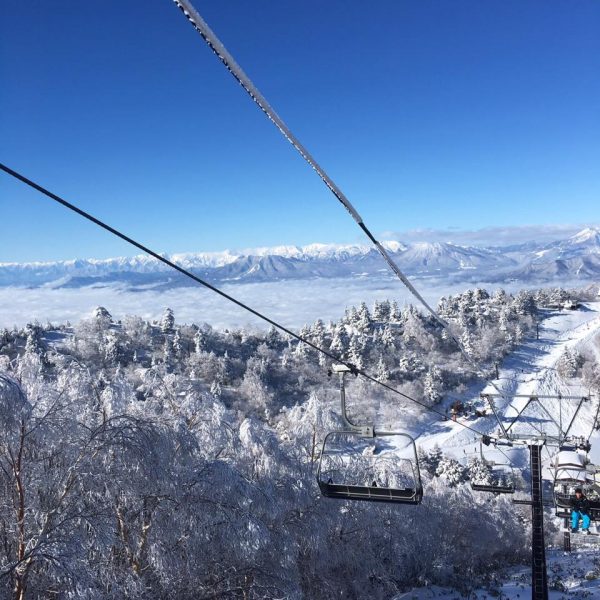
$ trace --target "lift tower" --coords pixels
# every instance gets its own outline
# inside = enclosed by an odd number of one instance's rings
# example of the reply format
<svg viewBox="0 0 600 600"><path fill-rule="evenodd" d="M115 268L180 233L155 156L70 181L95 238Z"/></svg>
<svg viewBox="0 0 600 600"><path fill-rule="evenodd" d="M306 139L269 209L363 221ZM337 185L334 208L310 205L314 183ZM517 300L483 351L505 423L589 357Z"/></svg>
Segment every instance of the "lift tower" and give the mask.
<svg viewBox="0 0 600 600"><path fill-rule="evenodd" d="M530 499L512 500L516 504L531 505L532 515L531 568L532 600L548 600L548 591L544 531L544 509L541 450L544 445L561 447L569 438L570 431L583 404L589 400L589 396L539 395L510 395L512 399L521 398L527 400L514 417L506 420L501 418L495 405L494 398L508 397L492 393L480 395L487 401L499 425L499 437L493 440L487 436L482 441L487 444L510 445L526 445L530 456L531 494ZM540 431L538 435L527 435L517 434L512 431L513 426L519 422L527 408L535 404L541 413L547 415L547 421L555 432L551 433ZM560 414L558 422L541 402L546 399L550 399L559 401ZM575 401L574 411L570 419L563 423L562 401Z"/></svg>

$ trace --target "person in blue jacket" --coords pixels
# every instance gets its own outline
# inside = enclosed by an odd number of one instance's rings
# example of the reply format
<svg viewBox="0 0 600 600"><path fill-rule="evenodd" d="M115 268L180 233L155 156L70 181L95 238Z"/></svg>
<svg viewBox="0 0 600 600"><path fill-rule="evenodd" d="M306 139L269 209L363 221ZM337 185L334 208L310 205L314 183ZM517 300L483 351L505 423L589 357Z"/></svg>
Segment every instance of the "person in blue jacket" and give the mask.
<svg viewBox="0 0 600 600"><path fill-rule="evenodd" d="M579 519L582 519L583 523L582 532L589 535L590 517L590 506L589 501L585 496L581 488L577 488L575 491L575 497L571 502L572 509L571 516L572 526L571 533L578 533Z"/></svg>

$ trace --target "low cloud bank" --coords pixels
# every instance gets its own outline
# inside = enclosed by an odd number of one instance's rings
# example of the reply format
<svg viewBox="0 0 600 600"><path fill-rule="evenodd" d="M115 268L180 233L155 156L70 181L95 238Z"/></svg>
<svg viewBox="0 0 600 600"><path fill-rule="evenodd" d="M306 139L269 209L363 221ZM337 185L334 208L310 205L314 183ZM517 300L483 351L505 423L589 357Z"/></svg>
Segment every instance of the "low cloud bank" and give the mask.
<svg viewBox="0 0 600 600"><path fill-rule="evenodd" d="M267 324L208 290L192 287L161 291L129 291L117 286L93 286L73 289L27 288L0 288L0 327L22 326L30 322L74 323L89 316L96 306L105 306L116 320L128 315L137 315L150 320L159 319L167 306L174 310L177 323L208 323L217 328L251 327L260 329L269 328ZM298 328L319 318L326 321L340 319L346 307L365 301L370 307L375 300L394 299L401 305L416 302L400 282L389 279L346 280L340 278L229 285L223 286L223 290L288 327ZM427 301L435 306L441 296L457 293L476 285L463 283L445 284L429 281L416 281L417 286ZM523 284L497 285L481 284L490 291L503 286L508 292L524 288Z"/></svg>

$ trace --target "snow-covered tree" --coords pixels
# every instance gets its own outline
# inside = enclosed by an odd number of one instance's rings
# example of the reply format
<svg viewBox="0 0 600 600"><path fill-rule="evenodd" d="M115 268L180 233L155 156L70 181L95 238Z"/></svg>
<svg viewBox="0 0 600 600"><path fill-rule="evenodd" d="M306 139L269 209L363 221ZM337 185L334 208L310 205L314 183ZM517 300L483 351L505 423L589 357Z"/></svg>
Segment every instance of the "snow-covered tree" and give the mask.
<svg viewBox="0 0 600 600"><path fill-rule="evenodd" d="M473 484L484 485L491 485L495 482L491 471L487 464L482 459L477 458L470 461L469 462L467 470L469 478Z"/></svg>
<svg viewBox="0 0 600 600"><path fill-rule="evenodd" d="M390 378L390 372L382 355L377 362L376 371L376 378L380 381L384 382L388 382Z"/></svg>
<svg viewBox="0 0 600 600"><path fill-rule="evenodd" d="M352 335L350 341L347 355L349 360L353 365L359 369L363 369L364 367L363 352L364 354L364 345L363 341L361 337L357 335Z"/></svg>
<svg viewBox="0 0 600 600"><path fill-rule="evenodd" d="M379 301L375 300L373 308L373 314L372 316L374 320L382 323L385 322L385 323L389 322L391 315L391 306L388 300Z"/></svg>
<svg viewBox="0 0 600 600"><path fill-rule="evenodd" d="M161 319L160 326L162 333L172 333L175 323L174 313L171 308L167 307L165 310Z"/></svg>
<svg viewBox="0 0 600 600"><path fill-rule="evenodd" d="M381 342L383 343L384 347L388 349L393 350L395 346L395 339L394 334L392 328L388 322L382 331L381 338Z"/></svg>
<svg viewBox="0 0 600 600"><path fill-rule="evenodd" d="M419 452L419 462L427 473L432 476L434 476L443 457L443 454L439 446L436 444L430 452L422 451Z"/></svg>
<svg viewBox="0 0 600 600"><path fill-rule="evenodd" d="M465 469L459 462L452 458L447 457L443 457L440 461L435 472L436 476L444 478L450 487L454 487L466 481L467 479L467 474Z"/></svg>
<svg viewBox="0 0 600 600"><path fill-rule="evenodd" d="M349 347L349 338L344 325L340 325L335 328L330 346L330 351L337 356L343 359Z"/></svg>
<svg viewBox="0 0 600 600"><path fill-rule="evenodd" d="M423 381L423 389L425 397L430 403L435 404L441 400L441 388L440 371L434 366L426 372Z"/></svg>

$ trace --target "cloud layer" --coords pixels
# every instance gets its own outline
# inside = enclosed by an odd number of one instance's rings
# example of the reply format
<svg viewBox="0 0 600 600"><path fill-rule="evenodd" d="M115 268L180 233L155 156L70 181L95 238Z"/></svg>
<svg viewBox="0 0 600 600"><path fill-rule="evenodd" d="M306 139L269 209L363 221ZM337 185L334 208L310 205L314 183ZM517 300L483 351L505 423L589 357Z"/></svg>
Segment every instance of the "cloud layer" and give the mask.
<svg viewBox="0 0 600 600"><path fill-rule="evenodd" d="M180 288L164 291L128 291L116 286L92 286L81 288L0 288L0 327L11 328L15 325L21 327L30 322L75 323L90 316L96 306L105 306L116 320L128 315L138 315L149 320L160 319L166 307L172 308L178 323L208 323L219 329L243 327L262 329L268 328L267 324L217 295L200 287ZM401 307L406 303L415 303L414 299L401 283L388 279L335 279L324 279L228 285L222 286L223 290L287 327L298 328L319 318L325 321L340 319L347 307L365 302L371 307L375 300L396 300ZM473 285L418 281L419 290L428 302L435 306L441 296L460 292ZM520 284L502 285L509 292L525 287ZM490 292L500 286L485 284Z"/></svg>

